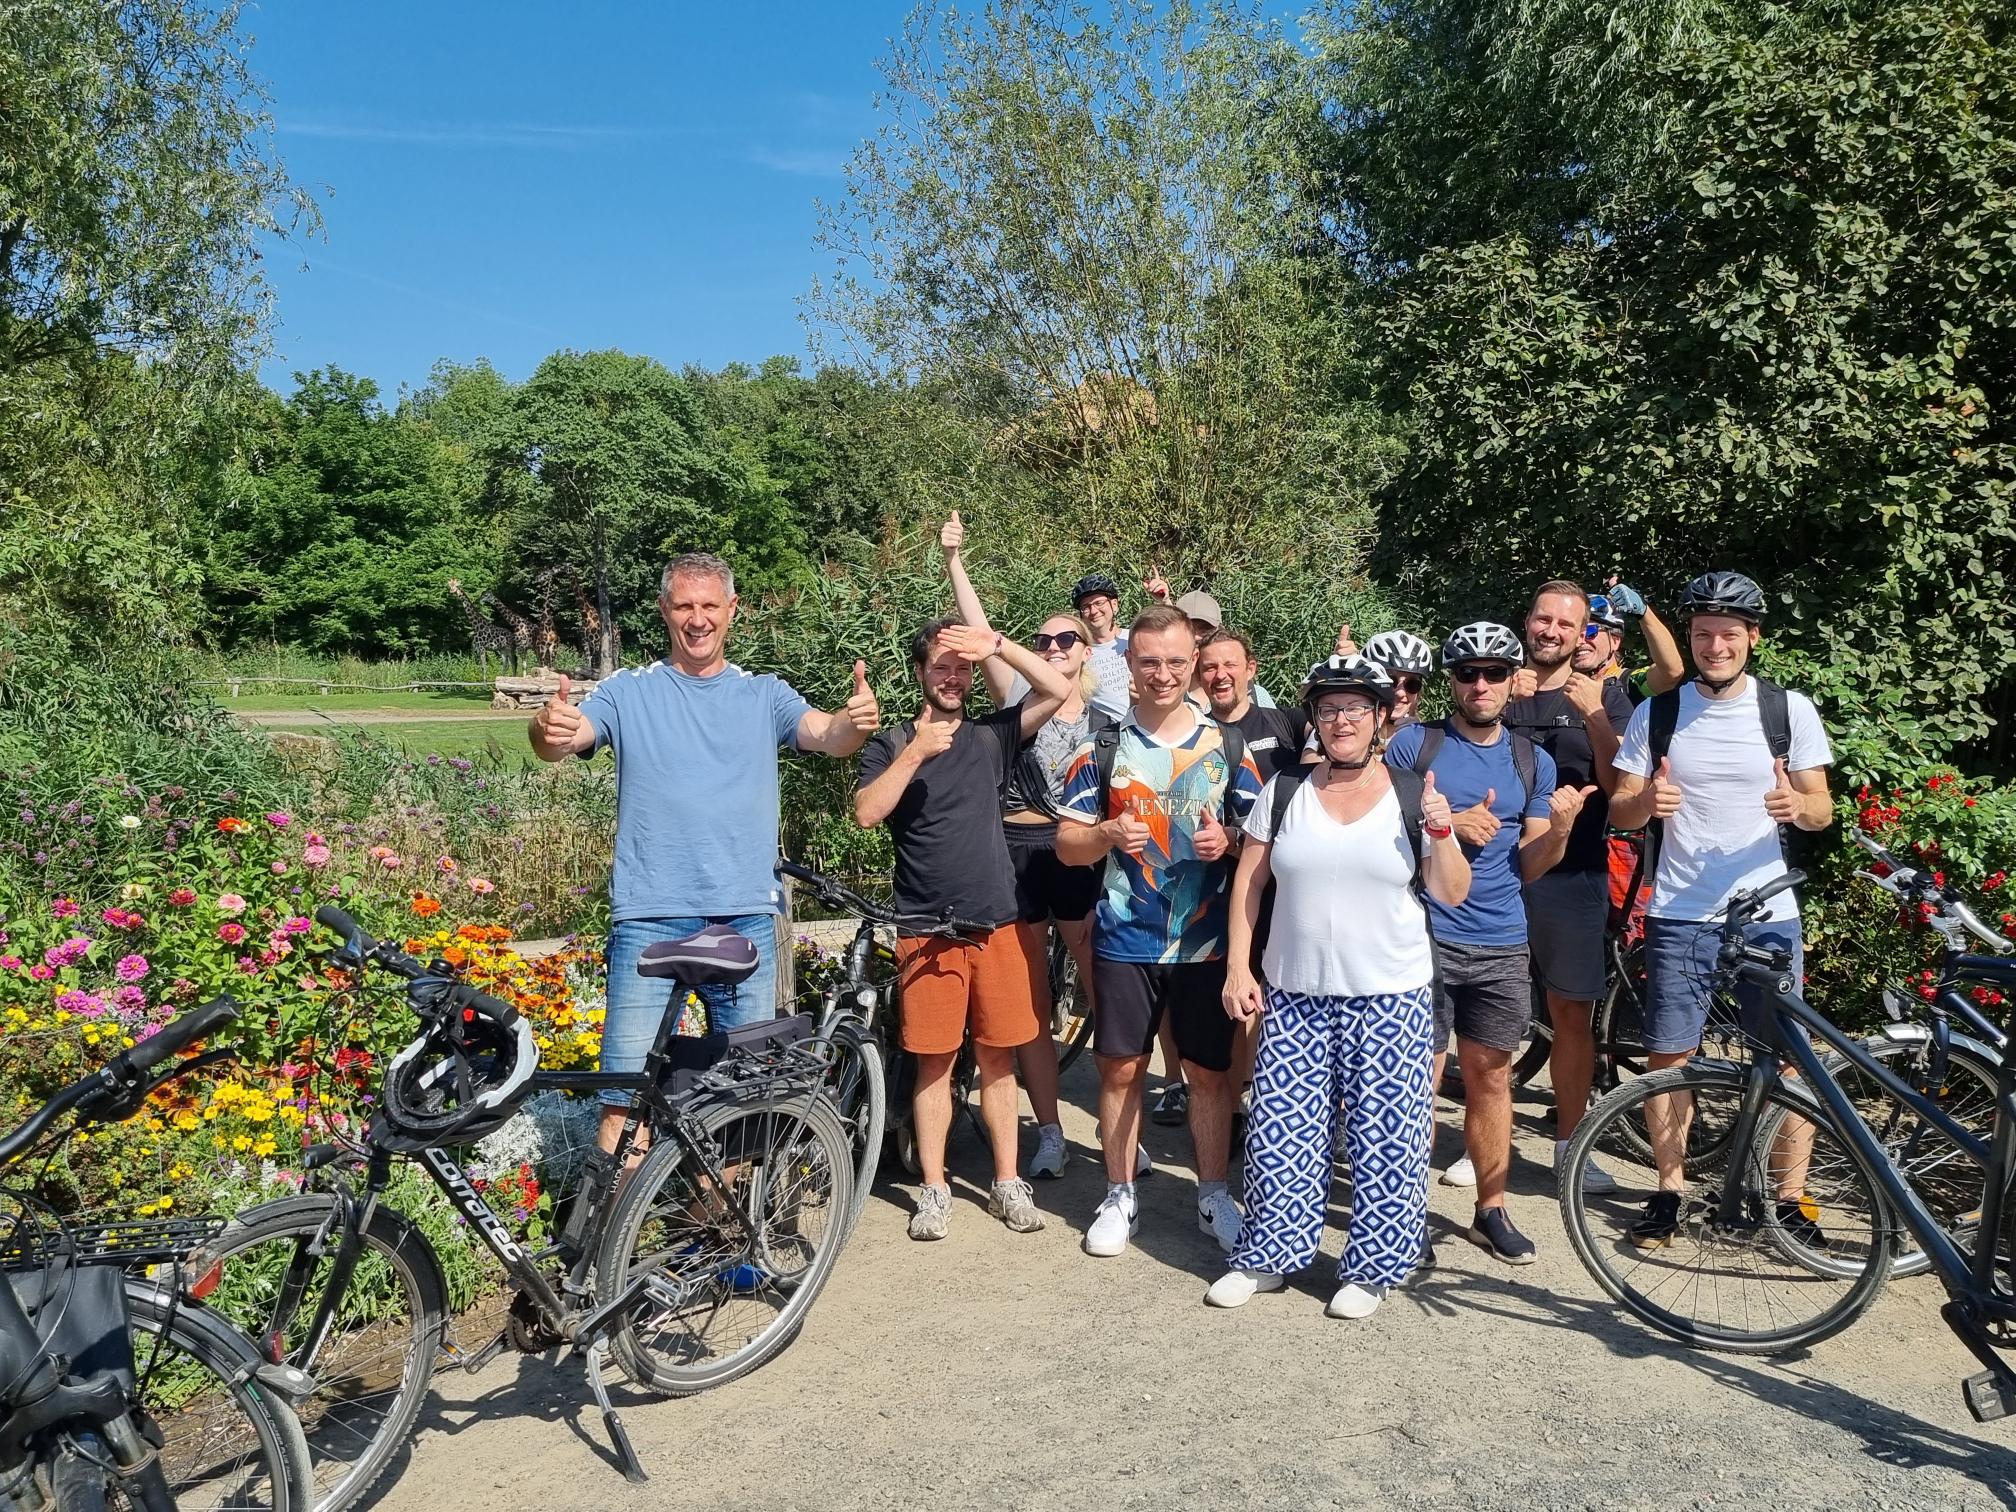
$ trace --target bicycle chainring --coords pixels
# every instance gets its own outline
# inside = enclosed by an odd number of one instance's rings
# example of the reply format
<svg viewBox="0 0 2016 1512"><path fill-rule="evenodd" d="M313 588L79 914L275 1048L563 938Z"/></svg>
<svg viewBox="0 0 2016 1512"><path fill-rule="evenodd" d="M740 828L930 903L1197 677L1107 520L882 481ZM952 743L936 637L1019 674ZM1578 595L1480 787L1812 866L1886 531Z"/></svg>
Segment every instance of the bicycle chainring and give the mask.
<svg viewBox="0 0 2016 1512"><path fill-rule="evenodd" d="M519 1291L512 1298L505 1327L506 1338L513 1348L524 1354L540 1354L560 1345L565 1340L546 1320L528 1295Z"/></svg>

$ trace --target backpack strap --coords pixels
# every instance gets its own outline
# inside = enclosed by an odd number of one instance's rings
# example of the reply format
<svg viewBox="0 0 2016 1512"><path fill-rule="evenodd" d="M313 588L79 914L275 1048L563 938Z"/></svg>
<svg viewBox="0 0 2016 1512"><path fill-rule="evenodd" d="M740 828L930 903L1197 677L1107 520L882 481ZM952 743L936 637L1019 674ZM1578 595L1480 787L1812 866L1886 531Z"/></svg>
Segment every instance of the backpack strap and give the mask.
<svg viewBox="0 0 2016 1512"><path fill-rule="evenodd" d="M1440 723L1422 726L1422 739L1411 764L1411 771L1418 776L1428 772L1445 739L1445 726Z"/></svg>
<svg viewBox="0 0 2016 1512"><path fill-rule="evenodd" d="M1515 771L1521 783L1524 795L1521 810L1521 825L1526 810L1531 804L1537 784L1537 761L1535 743L1527 736L1516 731L1507 731L1512 744L1511 752Z"/></svg>
<svg viewBox="0 0 2016 1512"><path fill-rule="evenodd" d="M1117 722L1095 731L1093 738L1095 764L1098 775L1098 799L1097 810L1101 823L1107 817L1110 804L1110 794L1121 732Z"/></svg>
<svg viewBox="0 0 2016 1512"><path fill-rule="evenodd" d="M1757 687L1760 719L1767 744L1774 760L1789 760L1791 739L1788 695L1785 689L1771 680L1752 675Z"/></svg>
<svg viewBox="0 0 2016 1512"><path fill-rule="evenodd" d="M1246 743L1243 733L1238 727L1213 718L1211 722L1216 725L1221 738L1221 747L1227 762L1227 786L1221 803L1220 824L1229 829L1237 828L1232 819L1232 806L1238 771L1246 757Z"/></svg>
<svg viewBox="0 0 2016 1512"><path fill-rule="evenodd" d="M1283 770L1271 779L1272 793L1269 836L1278 841L1295 794L1314 768L1312 764L1300 764Z"/></svg>
<svg viewBox="0 0 2016 1512"><path fill-rule="evenodd" d="M1413 879L1410 885L1419 900L1426 902L1425 880L1422 859L1424 778L1417 770L1388 767L1388 775L1400 807L1413 866Z"/></svg>

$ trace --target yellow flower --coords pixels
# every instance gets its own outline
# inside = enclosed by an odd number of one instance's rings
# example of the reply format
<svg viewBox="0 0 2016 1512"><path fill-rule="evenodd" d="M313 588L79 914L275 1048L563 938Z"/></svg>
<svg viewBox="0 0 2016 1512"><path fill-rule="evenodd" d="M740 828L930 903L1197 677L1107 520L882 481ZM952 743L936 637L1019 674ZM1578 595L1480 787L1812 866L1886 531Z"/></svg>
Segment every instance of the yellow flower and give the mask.
<svg viewBox="0 0 2016 1512"><path fill-rule="evenodd" d="M233 1137L231 1144L232 1150L242 1152L249 1149L253 1142L248 1136L240 1134Z"/></svg>
<svg viewBox="0 0 2016 1512"><path fill-rule="evenodd" d="M187 1110L176 1113L174 1120L175 1129L186 1132L192 1131L199 1127L199 1119L196 1114ZM157 1127L159 1121L154 1121Z"/></svg>

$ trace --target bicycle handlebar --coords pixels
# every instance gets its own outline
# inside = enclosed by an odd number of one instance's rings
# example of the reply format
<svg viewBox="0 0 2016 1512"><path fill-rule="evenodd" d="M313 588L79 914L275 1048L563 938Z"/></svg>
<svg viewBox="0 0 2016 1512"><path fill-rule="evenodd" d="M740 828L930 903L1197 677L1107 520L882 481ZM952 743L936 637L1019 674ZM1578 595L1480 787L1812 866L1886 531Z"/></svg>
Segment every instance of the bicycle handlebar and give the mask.
<svg viewBox="0 0 2016 1512"><path fill-rule="evenodd" d="M339 953L344 959L341 964L362 967L374 964L409 982L409 998L437 987L445 990L446 1005L472 1010L508 1028L516 1024L519 1014L514 1006L445 974L445 964L439 970L424 963L388 941L374 940L349 913L333 905L323 905L316 910L316 921L344 938Z"/></svg>
<svg viewBox="0 0 2016 1512"><path fill-rule="evenodd" d="M849 914L897 929L900 933L954 936L985 935L993 926L958 917L948 909L936 915L901 912L875 902L828 878L787 858L780 857L774 868L776 873L803 883L826 905Z"/></svg>
<svg viewBox="0 0 2016 1512"><path fill-rule="evenodd" d="M1949 944L1957 951L1960 947L1959 932L1970 934L1991 949L2005 955L2016 951L2016 944L1982 922L1956 888L1938 881L1920 867L1904 864L1863 831L1856 830L1855 839L1874 859L1888 868L1887 875L1861 869L1855 874L1907 902L1931 904L1935 915L1926 921L1947 935Z"/></svg>

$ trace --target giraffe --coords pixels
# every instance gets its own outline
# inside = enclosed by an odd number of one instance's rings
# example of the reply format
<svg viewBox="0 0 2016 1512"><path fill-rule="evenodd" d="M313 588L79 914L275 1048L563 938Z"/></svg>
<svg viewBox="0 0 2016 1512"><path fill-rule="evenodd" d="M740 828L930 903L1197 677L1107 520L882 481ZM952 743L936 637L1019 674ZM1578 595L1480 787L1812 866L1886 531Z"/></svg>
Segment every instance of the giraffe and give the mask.
<svg viewBox="0 0 2016 1512"><path fill-rule="evenodd" d="M484 675L488 676L489 658L496 657L500 669L516 674L515 647L510 633L487 618L465 592L459 579L450 577L447 584L450 593L462 610L470 626L473 652Z"/></svg>
<svg viewBox="0 0 2016 1512"><path fill-rule="evenodd" d="M575 599L582 632L587 670L591 677L603 675L606 670L601 664L603 619L595 600L585 589L578 576L570 569L566 574Z"/></svg>
<svg viewBox="0 0 2016 1512"><path fill-rule="evenodd" d="M536 628L526 617L502 602L494 592L486 591L479 600L505 622L513 641L514 659L534 657L538 645ZM536 663L541 669L550 670L550 665L542 659Z"/></svg>
<svg viewBox="0 0 2016 1512"><path fill-rule="evenodd" d="M557 668L559 641L553 611L554 579L557 569L549 565L536 574L538 617L533 645L539 667L549 669Z"/></svg>

